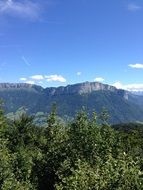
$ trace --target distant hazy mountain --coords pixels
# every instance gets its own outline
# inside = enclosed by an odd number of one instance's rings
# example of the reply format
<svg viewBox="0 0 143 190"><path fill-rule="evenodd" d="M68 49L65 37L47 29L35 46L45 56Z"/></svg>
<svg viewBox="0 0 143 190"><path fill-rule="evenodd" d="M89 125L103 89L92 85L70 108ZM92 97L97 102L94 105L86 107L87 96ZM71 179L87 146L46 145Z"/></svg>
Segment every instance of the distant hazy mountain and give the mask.
<svg viewBox="0 0 143 190"><path fill-rule="evenodd" d="M94 109L98 114L104 106L108 110L111 117L110 120L113 123L125 122L134 121L143 121L143 96L138 96L127 91L117 89L114 87L109 85L96 82L86 82L82 83L71 85L64 87L59 87L57 88L53 87L49 88L45 88L45 89L40 86L21 83L23 84L1 83L0 86L0 98L4 99L6 113L11 112L15 112L19 107L23 107L27 108L29 113L34 113L42 111L43 112L50 112L51 106L55 102L57 106L58 114L61 116L67 115L72 117L84 106L90 115Z"/></svg>
<svg viewBox="0 0 143 190"><path fill-rule="evenodd" d="M136 95L143 96L143 91L131 91L131 93Z"/></svg>

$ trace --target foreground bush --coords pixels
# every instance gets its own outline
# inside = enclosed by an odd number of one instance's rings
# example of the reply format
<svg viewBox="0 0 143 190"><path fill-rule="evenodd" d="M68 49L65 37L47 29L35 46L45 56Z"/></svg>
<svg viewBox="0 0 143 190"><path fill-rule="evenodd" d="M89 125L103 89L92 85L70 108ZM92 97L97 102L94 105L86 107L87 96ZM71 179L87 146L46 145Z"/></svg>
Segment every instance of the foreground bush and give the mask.
<svg viewBox="0 0 143 190"><path fill-rule="evenodd" d="M143 189L143 147L141 143L143 139L142 134L135 130L131 132L121 131L116 131L109 126L105 120L101 125L97 124L97 118L95 113L93 113L93 117L89 119L85 111L81 111L72 122L65 125L58 120L54 111L54 109L48 117L46 127L34 126L32 118L24 114L16 120L8 123L1 110L0 115L0 189L5 190L74 190L120 190L124 189L129 190L139 190Z"/></svg>

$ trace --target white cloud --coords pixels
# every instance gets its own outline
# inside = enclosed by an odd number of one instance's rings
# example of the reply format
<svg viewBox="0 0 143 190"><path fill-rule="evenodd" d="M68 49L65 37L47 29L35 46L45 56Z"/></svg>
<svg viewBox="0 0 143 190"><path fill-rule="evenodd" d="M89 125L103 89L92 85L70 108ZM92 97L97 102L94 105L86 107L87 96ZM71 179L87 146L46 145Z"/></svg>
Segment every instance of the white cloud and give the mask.
<svg viewBox="0 0 143 190"><path fill-rule="evenodd" d="M31 79L36 80L44 80L44 76L42 75L34 75L30 77Z"/></svg>
<svg viewBox="0 0 143 190"><path fill-rule="evenodd" d="M132 68L141 69L143 69L143 64L137 63L135 64L129 64L128 66Z"/></svg>
<svg viewBox="0 0 143 190"><path fill-rule="evenodd" d="M82 73L81 72L77 72L77 74L79 77Z"/></svg>
<svg viewBox="0 0 143 190"><path fill-rule="evenodd" d="M101 77L98 77L94 79L94 81L99 82L103 82L105 80Z"/></svg>
<svg viewBox="0 0 143 190"><path fill-rule="evenodd" d="M26 83L31 84L35 84L35 81L29 81L31 80L27 81L26 82Z"/></svg>
<svg viewBox="0 0 143 190"><path fill-rule="evenodd" d="M125 85L123 84L119 81L115 83L112 85L119 89L122 89L130 91L143 91L143 84L142 83L138 84L133 83L135 84L129 84Z"/></svg>
<svg viewBox="0 0 143 190"><path fill-rule="evenodd" d="M129 4L128 5L128 10L131 11L137 11L141 9L142 7L138 5L131 3Z"/></svg>
<svg viewBox="0 0 143 190"><path fill-rule="evenodd" d="M26 0L28 1L23 0L19 1L9 0L0 0L0 13L3 15L16 16L14 17L18 16L22 18L28 18L32 20L36 20L39 19L40 9L39 5L38 4L33 2L34 1Z"/></svg>
<svg viewBox="0 0 143 190"><path fill-rule="evenodd" d="M18 79L22 81L27 81L27 78L21 77L23 78Z"/></svg>
<svg viewBox="0 0 143 190"><path fill-rule="evenodd" d="M51 81L66 82L66 80L63 76L59 75L48 75L50 76L45 76L45 77L49 83Z"/></svg>
<svg viewBox="0 0 143 190"><path fill-rule="evenodd" d="M25 82L25 83L34 84L45 84L47 82L54 82L52 81L59 82L66 82L66 80L63 76L59 75L55 75L57 74L53 75L35 75L25 78L26 77L22 77L18 80Z"/></svg>
<svg viewBox="0 0 143 190"><path fill-rule="evenodd" d="M143 84L128 84L130 85L126 85L126 88L130 91L143 91Z"/></svg>
<svg viewBox="0 0 143 190"><path fill-rule="evenodd" d="M38 84L43 84L43 81L39 81Z"/></svg>
<svg viewBox="0 0 143 190"><path fill-rule="evenodd" d="M118 89L124 89L124 85L122 85L120 81L115 82L113 85L114 86Z"/></svg>

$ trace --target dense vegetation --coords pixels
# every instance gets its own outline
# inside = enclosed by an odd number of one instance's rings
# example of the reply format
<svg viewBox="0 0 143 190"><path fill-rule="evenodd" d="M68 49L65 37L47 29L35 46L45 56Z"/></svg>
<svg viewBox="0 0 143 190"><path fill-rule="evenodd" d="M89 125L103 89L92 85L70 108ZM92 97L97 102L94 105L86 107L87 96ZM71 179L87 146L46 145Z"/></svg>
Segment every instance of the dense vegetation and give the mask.
<svg viewBox="0 0 143 190"><path fill-rule="evenodd" d="M95 112L90 120L85 111L79 112L71 123L65 124L58 121L54 108L47 118L47 124L45 127L35 126L33 123L33 118L24 114L12 121L5 119L2 109L0 111L0 189L3 190L125 190L139 190L143 189L143 147L142 143L143 139L143 135L138 128L126 126L127 130L122 130L124 127L115 126L120 130L115 130L107 124L107 115L105 111L100 115L101 123L100 125L97 121L97 116Z"/></svg>

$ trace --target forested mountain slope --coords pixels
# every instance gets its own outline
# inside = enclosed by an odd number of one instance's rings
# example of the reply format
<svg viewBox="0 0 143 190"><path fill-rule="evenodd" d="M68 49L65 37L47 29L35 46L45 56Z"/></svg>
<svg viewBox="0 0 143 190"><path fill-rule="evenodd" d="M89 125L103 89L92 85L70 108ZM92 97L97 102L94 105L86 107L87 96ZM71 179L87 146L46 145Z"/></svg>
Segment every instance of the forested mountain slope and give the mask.
<svg viewBox="0 0 143 190"><path fill-rule="evenodd" d="M25 107L28 111L28 113L35 113L40 111L42 112L49 113L51 109L52 104L56 102L58 114L61 116L67 115L68 116L73 117L77 111L78 111L84 106L86 110L87 110L89 114L94 110L98 112L102 112L101 111L104 106L108 111L110 116L110 122L114 123L134 121L143 121L143 97L141 96L134 95L128 92L123 90L119 90L112 86L100 83L94 82L91 83L89 82L79 84L69 85L65 87L61 87L55 88L56 87L47 88L43 88L39 86L35 85L27 84L22 84L0 83L0 98L4 100L4 102L6 113L14 112L21 107Z"/></svg>

